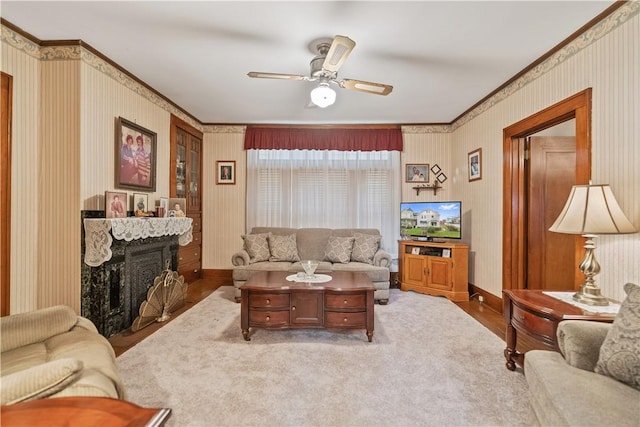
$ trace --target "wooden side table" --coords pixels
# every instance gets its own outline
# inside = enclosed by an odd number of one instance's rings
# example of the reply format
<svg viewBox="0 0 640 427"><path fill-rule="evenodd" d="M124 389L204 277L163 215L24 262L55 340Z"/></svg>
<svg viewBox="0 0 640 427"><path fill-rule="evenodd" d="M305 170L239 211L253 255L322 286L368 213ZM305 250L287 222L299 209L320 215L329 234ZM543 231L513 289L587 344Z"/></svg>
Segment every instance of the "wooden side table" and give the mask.
<svg viewBox="0 0 640 427"><path fill-rule="evenodd" d="M540 290L503 290L504 315L506 323L506 347L504 354L506 361L506 367L510 370L515 370L516 364L524 366L524 354L516 351L517 333L523 333L532 339L538 349L560 351L557 344L556 335L558 324L564 320L585 320L607 322L613 322L615 315L606 313L596 314L587 312L578 307L547 295Z"/></svg>
<svg viewBox="0 0 640 427"><path fill-rule="evenodd" d="M171 409L160 409L144 408L126 401L108 398L92 397L64 397L58 398L42 399L1 407L2 427L9 427L25 426L34 427L101 427L105 426L114 427L159 427L164 425L171 413Z"/></svg>

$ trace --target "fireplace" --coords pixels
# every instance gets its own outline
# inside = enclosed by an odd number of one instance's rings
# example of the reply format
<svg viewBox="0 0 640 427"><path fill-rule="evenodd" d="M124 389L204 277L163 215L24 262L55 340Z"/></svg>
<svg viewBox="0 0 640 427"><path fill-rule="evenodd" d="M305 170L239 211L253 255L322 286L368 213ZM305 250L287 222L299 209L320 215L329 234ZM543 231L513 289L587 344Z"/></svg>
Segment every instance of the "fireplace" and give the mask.
<svg viewBox="0 0 640 427"><path fill-rule="evenodd" d="M105 220L88 223L84 220L82 256L82 282L81 315L92 321L103 336L109 337L129 328L137 316L140 305L146 300L148 291L154 280L168 266L173 270L177 270L179 245L190 242L191 218L162 218L154 219L124 218L127 222L136 225L135 221L188 220L188 233L162 235L158 231L150 232L154 236L142 237L149 233L134 234L136 238L131 238L132 232L128 229L125 234L132 240L117 239L121 229L108 229L106 238L103 229L97 231L92 226L108 224L113 220ZM87 237L88 233L97 235ZM141 226L149 225L141 222ZM103 248L108 243L108 249ZM85 214L85 218L92 218Z"/></svg>

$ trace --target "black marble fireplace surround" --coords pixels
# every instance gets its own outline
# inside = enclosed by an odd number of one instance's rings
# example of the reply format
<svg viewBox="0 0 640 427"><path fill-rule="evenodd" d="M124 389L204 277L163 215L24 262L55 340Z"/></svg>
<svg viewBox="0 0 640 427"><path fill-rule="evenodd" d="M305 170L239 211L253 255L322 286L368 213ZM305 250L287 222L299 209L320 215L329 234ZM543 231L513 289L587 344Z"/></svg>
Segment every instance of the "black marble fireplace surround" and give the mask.
<svg viewBox="0 0 640 427"><path fill-rule="evenodd" d="M84 225L82 231L82 247L81 272L82 278L81 293L81 315L91 320L103 336L109 337L129 328L137 316L140 305L146 298L148 289L152 286L155 278L161 274L169 259L171 269L176 270L178 263L178 236L165 236L128 241L114 239L111 247L112 255L111 259L96 267L89 266L84 262L85 244ZM82 218L104 218L104 211L82 211Z"/></svg>

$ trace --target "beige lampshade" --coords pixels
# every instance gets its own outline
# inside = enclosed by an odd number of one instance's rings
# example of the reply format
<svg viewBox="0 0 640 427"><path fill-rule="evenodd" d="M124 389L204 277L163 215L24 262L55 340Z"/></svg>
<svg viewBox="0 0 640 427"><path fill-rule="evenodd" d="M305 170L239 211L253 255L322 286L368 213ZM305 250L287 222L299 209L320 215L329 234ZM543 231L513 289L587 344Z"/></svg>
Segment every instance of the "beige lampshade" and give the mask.
<svg viewBox="0 0 640 427"><path fill-rule="evenodd" d="M625 234L638 232L626 217L619 206L608 184L602 185L574 185L562 211L549 230L555 232L569 234Z"/></svg>

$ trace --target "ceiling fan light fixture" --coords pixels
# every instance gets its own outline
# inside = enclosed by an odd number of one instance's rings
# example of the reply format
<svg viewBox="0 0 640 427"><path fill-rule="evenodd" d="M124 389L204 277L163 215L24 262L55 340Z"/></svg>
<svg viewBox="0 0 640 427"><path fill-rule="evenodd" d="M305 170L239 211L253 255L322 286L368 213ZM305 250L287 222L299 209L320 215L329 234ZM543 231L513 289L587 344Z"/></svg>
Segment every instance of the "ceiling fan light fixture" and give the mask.
<svg viewBox="0 0 640 427"><path fill-rule="evenodd" d="M311 91L310 95L312 103L316 105L321 108L325 108L335 103L336 97L336 92L331 88L330 88L328 83L322 82L315 88Z"/></svg>

